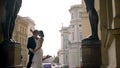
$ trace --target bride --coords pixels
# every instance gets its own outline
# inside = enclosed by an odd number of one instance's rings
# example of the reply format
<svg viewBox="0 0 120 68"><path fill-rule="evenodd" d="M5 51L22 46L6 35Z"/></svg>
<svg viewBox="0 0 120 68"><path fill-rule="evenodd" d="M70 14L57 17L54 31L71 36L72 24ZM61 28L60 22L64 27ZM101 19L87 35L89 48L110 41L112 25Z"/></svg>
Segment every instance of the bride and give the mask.
<svg viewBox="0 0 120 68"><path fill-rule="evenodd" d="M44 35L43 31L39 31L39 37L36 41L37 44L35 49L34 52L34 56L32 60L32 68L42 68L42 62L43 56L43 52L42 47L41 49L44 39Z"/></svg>

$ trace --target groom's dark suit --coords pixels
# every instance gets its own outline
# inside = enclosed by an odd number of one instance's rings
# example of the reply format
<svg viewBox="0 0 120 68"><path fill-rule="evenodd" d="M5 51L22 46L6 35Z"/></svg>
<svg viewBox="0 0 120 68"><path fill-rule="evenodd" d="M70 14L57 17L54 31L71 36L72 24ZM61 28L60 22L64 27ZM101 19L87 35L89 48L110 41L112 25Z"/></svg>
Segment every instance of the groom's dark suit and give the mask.
<svg viewBox="0 0 120 68"><path fill-rule="evenodd" d="M35 49L36 45L36 42L34 37L33 36L28 38L27 47L29 51L29 60L27 66L27 68L30 68L32 63L32 59L34 55L29 49L29 48L34 49Z"/></svg>

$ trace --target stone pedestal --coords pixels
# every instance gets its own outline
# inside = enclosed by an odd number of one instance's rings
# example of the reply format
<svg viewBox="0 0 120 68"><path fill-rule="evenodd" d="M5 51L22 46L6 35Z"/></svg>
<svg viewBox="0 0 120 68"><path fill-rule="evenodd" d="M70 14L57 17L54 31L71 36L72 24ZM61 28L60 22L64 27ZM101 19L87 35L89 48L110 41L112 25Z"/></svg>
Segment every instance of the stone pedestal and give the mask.
<svg viewBox="0 0 120 68"><path fill-rule="evenodd" d="M1 55L0 59L1 60L0 63L2 63L2 65L0 65L0 68L22 68L21 61L21 49L19 43L14 43L10 44L1 44L0 46L2 47L0 48L1 50L2 57Z"/></svg>
<svg viewBox="0 0 120 68"><path fill-rule="evenodd" d="M101 54L100 41L82 41L82 64L81 68L100 68L101 62Z"/></svg>

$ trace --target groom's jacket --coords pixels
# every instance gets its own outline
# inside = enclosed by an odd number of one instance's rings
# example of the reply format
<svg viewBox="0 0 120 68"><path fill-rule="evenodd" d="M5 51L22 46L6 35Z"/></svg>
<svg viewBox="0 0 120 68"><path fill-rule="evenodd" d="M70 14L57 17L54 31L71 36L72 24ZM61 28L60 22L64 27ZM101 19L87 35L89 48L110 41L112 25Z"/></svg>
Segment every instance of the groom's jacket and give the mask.
<svg viewBox="0 0 120 68"><path fill-rule="evenodd" d="M27 46L28 50L29 48L34 49L36 47L36 43L34 37L33 36L28 38ZM29 52L30 52L30 51L29 50Z"/></svg>

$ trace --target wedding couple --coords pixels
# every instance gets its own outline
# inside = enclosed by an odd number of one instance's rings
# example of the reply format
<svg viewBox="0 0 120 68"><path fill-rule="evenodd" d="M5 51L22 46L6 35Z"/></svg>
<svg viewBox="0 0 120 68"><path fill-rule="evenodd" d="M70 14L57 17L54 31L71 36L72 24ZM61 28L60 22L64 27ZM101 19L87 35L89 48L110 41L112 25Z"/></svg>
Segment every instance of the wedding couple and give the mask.
<svg viewBox="0 0 120 68"><path fill-rule="evenodd" d="M31 68L29 67L36 68L42 68L42 63L43 55L43 51L41 47L42 47L42 44L44 40L44 35L43 31L34 30L33 32L32 30L33 36L28 38L27 49L28 47L29 53L29 62L28 60L27 68Z"/></svg>

